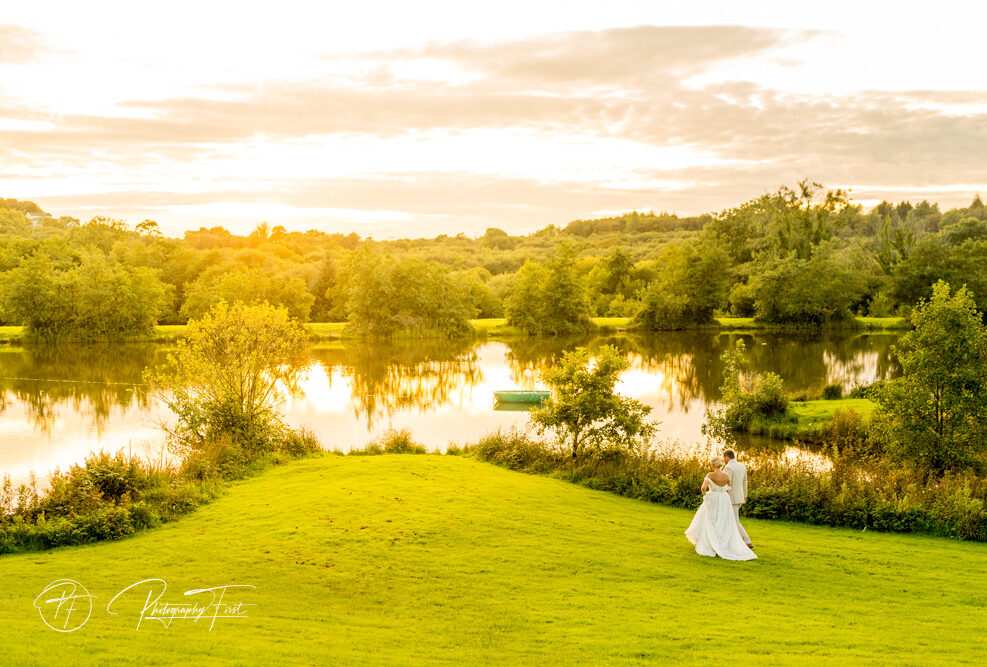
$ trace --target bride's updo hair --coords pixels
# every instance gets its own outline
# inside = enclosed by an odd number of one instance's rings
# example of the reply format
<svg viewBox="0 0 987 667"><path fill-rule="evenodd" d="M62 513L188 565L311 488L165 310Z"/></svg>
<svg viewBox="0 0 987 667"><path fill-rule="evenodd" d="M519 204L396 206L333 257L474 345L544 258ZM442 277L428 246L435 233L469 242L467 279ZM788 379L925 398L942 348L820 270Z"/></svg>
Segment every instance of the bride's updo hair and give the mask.
<svg viewBox="0 0 987 667"><path fill-rule="evenodd" d="M719 469L723 468L724 464L723 459L719 456L714 456L710 461L713 467Z"/></svg>

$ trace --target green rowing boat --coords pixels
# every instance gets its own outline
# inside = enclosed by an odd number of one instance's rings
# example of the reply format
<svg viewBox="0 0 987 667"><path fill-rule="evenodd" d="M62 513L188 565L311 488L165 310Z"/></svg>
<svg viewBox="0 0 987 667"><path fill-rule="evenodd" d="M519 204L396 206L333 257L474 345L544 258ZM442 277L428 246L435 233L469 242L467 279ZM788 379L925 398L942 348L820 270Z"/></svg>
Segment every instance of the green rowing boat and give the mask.
<svg viewBox="0 0 987 667"><path fill-rule="evenodd" d="M505 390L494 392L494 397L498 402L507 403L539 403L550 397L550 391L526 390Z"/></svg>

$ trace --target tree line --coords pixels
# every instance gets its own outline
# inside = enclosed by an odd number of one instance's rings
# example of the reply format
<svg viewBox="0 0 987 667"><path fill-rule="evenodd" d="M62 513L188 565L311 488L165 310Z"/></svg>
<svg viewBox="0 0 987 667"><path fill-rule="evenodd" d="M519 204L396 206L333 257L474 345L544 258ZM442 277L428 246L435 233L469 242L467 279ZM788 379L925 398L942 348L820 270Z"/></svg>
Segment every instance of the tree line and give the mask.
<svg viewBox="0 0 987 667"><path fill-rule="evenodd" d="M0 198L0 324L25 325L34 335L53 338L110 339L148 334L155 324L180 324L204 314L219 302L267 303L284 308L300 321L347 321L359 334L388 335L400 330L458 335L469 331L469 319L502 317L528 333L567 333L589 328L591 317L631 317L643 329L683 329L710 324L717 315L751 316L762 322L801 326L837 325L854 317L904 315L941 280L955 288L966 284L981 311L987 306L987 208L978 196L969 206L941 212L936 203L885 202L866 212L844 192L803 181L726 210L695 217L649 212L550 226L524 236L492 228L474 239L464 234L414 239L379 240L317 231L295 232L263 223L243 237L220 227L187 231L182 238L166 238L150 219L133 226L119 220L98 216L84 223L71 217L50 215L34 202Z"/></svg>

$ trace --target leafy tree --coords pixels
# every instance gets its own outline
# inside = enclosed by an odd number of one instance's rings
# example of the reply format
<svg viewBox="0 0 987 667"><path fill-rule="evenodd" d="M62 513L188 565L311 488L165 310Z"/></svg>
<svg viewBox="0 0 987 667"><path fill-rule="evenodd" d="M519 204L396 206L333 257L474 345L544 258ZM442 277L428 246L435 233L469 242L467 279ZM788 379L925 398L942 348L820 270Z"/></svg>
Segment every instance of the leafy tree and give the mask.
<svg viewBox="0 0 987 667"><path fill-rule="evenodd" d="M41 209L39 205L31 201L23 201L11 198L5 199L0 197L0 209L8 209L23 212L21 213L50 217L50 215Z"/></svg>
<svg viewBox="0 0 987 667"><path fill-rule="evenodd" d="M498 228L488 228L480 240L483 245L490 248L505 250L511 249L516 245L516 241L504 231Z"/></svg>
<svg viewBox="0 0 987 667"><path fill-rule="evenodd" d="M819 248L809 260L792 257L772 261L752 277L749 284L754 301L755 315L759 321L771 323L809 324L823 324L852 319L851 307L860 302L865 290L860 274L834 256L826 248Z"/></svg>
<svg viewBox="0 0 987 667"><path fill-rule="evenodd" d="M971 465L983 467L987 444L987 332L972 296L967 289L961 288L951 297L949 285L941 281L933 287L931 299L920 303L912 312L913 330L905 334L893 349L902 369L902 376L886 382L880 395L877 428L883 435L891 453L900 458L913 459L935 471Z"/></svg>
<svg viewBox="0 0 987 667"><path fill-rule="evenodd" d="M263 222L256 226L254 230L250 234L248 238L249 244L255 247L262 244L268 240L271 231L269 223Z"/></svg>
<svg viewBox="0 0 987 667"><path fill-rule="evenodd" d="M942 228L939 232L939 236L946 244L955 246L961 244L965 241L970 240L982 241L987 239L987 220L969 216Z"/></svg>
<svg viewBox="0 0 987 667"><path fill-rule="evenodd" d="M80 247L93 246L105 253L109 253L114 243L126 239L129 233L126 222L122 220L98 216L81 226L71 230L70 236L72 243Z"/></svg>
<svg viewBox="0 0 987 667"><path fill-rule="evenodd" d="M155 221L146 219L135 227L135 231L142 236L147 237L159 237L162 235L158 223Z"/></svg>
<svg viewBox="0 0 987 667"><path fill-rule="evenodd" d="M588 330L591 326L589 304L585 289L575 271L575 250L569 245L563 242L558 248L555 255L548 263L547 283L544 287L542 295L542 312L545 319L543 326L553 333L567 333Z"/></svg>
<svg viewBox="0 0 987 667"><path fill-rule="evenodd" d="M899 262L908 258L915 243L916 235L915 231L901 224L893 224L891 217L885 217L884 222L876 242L874 253L877 261L883 272L887 275L892 275Z"/></svg>
<svg viewBox="0 0 987 667"><path fill-rule="evenodd" d="M175 424L164 424L170 448L184 457L202 451L220 442L249 458L274 448L286 431L277 408L285 390L290 391L297 387L298 376L304 365L307 337L304 330L286 309L271 306L219 303L203 316L189 322L185 339L180 341L164 368L146 372L146 379L176 416Z"/></svg>
<svg viewBox="0 0 987 667"><path fill-rule="evenodd" d="M437 263L418 259L404 259L396 261L372 251L367 250L353 254L348 270L346 305L350 326L358 332L371 335L386 336L401 330L419 333L437 332L447 336L463 335L471 330L470 320L477 313L468 288L455 278L448 269Z"/></svg>
<svg viewBox="0 0 987 667"><path fill-rule="evenodd" d="M537 333L542 331L544 324L543 304L544 300L544 286L548 279L548 271L539 263L528 260L522 266L515 279L511 283L504 304L505 315L507 323L524 331Z"/></svg>
<svg viewBox="0 0 987 667"><path fill-rule="evenodd" d="M31 230L31 225L23 211L12 209L0 208L0 235L25 235Z"/></svg>
<svg viewBox="0 0 987 667"><path fill-rule="evenodd" d="M529 261L522 267L505 301L504 307L507 323L529 333L540 334L564 334L585 331L592 327L590 319L590 305L586 290L575 271L575 250L568 244L564 243L559 245L554 256L545 266Z"/></svg>
<svg viewBox="0 0 987 667"><path fill-rule="evenodd" d="M631 277L633 263L628 253L620 248L616 248L607 258L605 263L606 269L606 278L604 286L604 294L621 295L628 299L634 295L630 291Z"/></svg>
<svg viewBox="0 0 987 667"><path fill-rule="evenodd" d="M336 321L334 317L337 311L337 285L338 271L336 261L331 251L325 251L318 275L311 289L314 296L314 300L311 311L311 321L316 322Z"/></svg>
<svg viewBox="0 0 987 667"><path fill-rule="evenodd" d="M723 248L705 242L682 247L673 245L665 249L659 258L658 278L648 286L641 297L642 305L634 320L645 328L655 330L679 329L713 323L715 311L726 306L730 283L733 277L729 255Z"/></svg>
<svg viewBox="0 0 987 667"><path fill-rule="evenodd" d="M821 185L804 179L793 188L783 187L775 192L750 201L737 208L724 211L704 227L701 234L702 240L727 250L734 265L741 265L755 260L792 256L799 259L809 259L815 246L831 238L838 229L846 224L848 217L855 215L858 209L851 206L846 193L840 190L828 191L820 198Z"/></svg>
<svg viewBox="0 0 987 667"><path fill-rule="evenodd" d="M291 315L301 321L308 321L315 297L309 293L305 282L299 278L283 275L274 269L225 263L211 267L186 287L185 298L181 311L186 318L200 318L219 302L254 304L265 303L286 308Z"/></svg>
<svg viewBox="0 0 987 667"><path fill-rule="evenodd" d="M453 277L469 293L471 303L475 306L478 318L498 318L503 316L503 305L489 284L492 277L489 271L482 267L476 267L470 270L453 272Z"/></svg>
<svg viewBox="0 0 987 667"><path fill-rule="evenodd" d="M531 413L531 421L539 435L550 429L555 433L558 445L569 452L574 460L586 450L625 449L646 443L654 433L656 425L645 420L651 409L638 401L615 394L614 389L619 376L629 365L625 356L612 346L602 346L593 360L586 348L579 348L564 355L558 366L542 371L542 379L553 389L553 396Z"/></svg>
<svg viewBox="0 0 987 667"><path fill-rule="evenodd" d="M156 271L144 267L129 268L107 258L97 251L83 256L80 262L63 269L47 254L39 254L26 260L16 269L5 274L4 307L5 317L24 325L29 333L38 337L80 340L111 340L148 335L153 331L158 316L169 300L169 290L158 278Z"/></svg>

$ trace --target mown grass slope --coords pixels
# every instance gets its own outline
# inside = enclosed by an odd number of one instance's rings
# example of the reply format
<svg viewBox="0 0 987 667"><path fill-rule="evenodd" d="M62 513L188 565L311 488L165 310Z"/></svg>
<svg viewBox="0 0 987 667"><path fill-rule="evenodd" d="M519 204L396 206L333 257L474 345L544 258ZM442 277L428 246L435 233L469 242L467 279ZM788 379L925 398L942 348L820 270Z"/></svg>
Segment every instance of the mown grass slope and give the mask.
<svg viewBox="0 0 987 667"><path fill-rule="evenodd" d="M863 533L782 523L747 522L761 559L744 564L698 557L682 535L692 513L597 492L551 478L516 473L469 459L446 456L387 455L374 457L328 456L291 463L234 486L228 494L184 520L121 542L0 558L0 625L3 629L3 661L11 664L140 662L144 664L509 663L541 664L658 661L711 664L726 660L734 664L811 663L938 664L986 661L987 596L981 574L987 546L931 538ZM220 619L215 628L180 620L167 629L153 622L136 631L136 614L108 616L104 604L123 587L151 576L166 579L174 603L186 589L234 583L255 584L258 590L240 597L256 605L246 619ZM45 627L31 603L45 585L58 578L75 578L98 597L90 622L76 632L61 635Z"/></svg>

